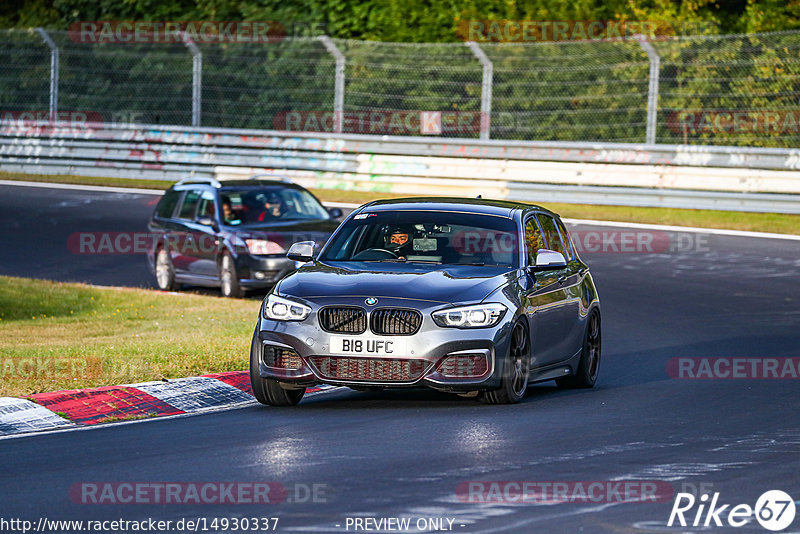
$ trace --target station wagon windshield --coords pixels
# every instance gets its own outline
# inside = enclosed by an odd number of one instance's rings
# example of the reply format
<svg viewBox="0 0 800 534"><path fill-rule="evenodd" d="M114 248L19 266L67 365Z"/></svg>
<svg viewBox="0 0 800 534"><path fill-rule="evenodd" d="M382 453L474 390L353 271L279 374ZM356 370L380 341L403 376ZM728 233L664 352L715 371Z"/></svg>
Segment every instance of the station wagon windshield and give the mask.
<svg viewBox="0 0 800 534"><path fill-rule="evenodd" d="M277 186L272 187L253 187L234 189L221 189L220 196L223 206L227 203L230 209L226 212L225 223L236 226L257 226L267 223L294 220L328 220L330 216L325 208L308 192L299 189Z"/></svg>

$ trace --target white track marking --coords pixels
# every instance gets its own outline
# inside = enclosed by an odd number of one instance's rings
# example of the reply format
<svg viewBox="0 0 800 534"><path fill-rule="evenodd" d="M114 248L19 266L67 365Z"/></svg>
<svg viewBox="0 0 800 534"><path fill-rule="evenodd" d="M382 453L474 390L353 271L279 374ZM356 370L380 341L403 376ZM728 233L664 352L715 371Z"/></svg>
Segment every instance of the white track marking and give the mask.
<svg viewBox="0 0 800 534"><path fill-rule="evenodd" d="M190 378L172 379L167 382L159 381L127 385L146 393L184 412L192 412L216 406L229 406L252 401L252 397L246 393L220 380L207 377L188 377Z"/></svg>
<svg viewBox="0 0 800 534"><path fill-rule="evenodd" d="M796 235L772 233L731 230L710 228L692 227L625 222L590 220L565 218L562 219L565 223L574 224L598 226L607 226L658 230L680 232L691 232L740 237L791 240L800 241L800 235Z"/></svg>
<svg viewBox="0 0 800 534"><path fill-rule="evenodd" d="M0 180L0 185L9 186L14 186L57 189L83 191L101 192L131 194L154 195L162 195L166 190L132 188L73 184L66 184L50 182L40 182L7 180ZM323 202L325 206L349 209L355 209L362 204L335 202Z"/></svg>
<svg viewBox="0 0 800 534"><path fill-rule="evenodd" d="M607 221L564 218L564 223L576 224L662 230L666 231L703 233L739 237L775 239L800 241L800 235L796 235L732 230L696 227L664 225L615 221ZM104 192L159 195L163 194L164 190L159 190L85 185L7 180L0 180L0 185L47 188ZM323 202L326 206L350 209L355 209L362 204L337 202Z"/></svg>
<svg viewBox="0 0 800 534"><path fill-rule="evenodd" d="M19 433L33 432L61 427L71 427L75 425L46 408L26 399L9 397L2 397L0 401L0 435L8 431Z"/></svg>
<svg viewBox="0 0 800 534"><path fill-rule="evenodd" d="M5 180L0 180L0 185L42 188L61 189L82 191L105 192L154 195L162 195L164 190L117 187L109 186L100 186L56 183L48 182L40 182Z"/></svg>
<svg viewBox="0 0 800 534"><path fill-rule="evenodd" d="M8 439L15 439L33 436L39 436L67 432L88 431L115 426L138 424L182 418L247 408L269 408L259 404L254 398L247 395L248 401L197 409L186 413L171 415L161 415L149 418L95 424L91 425L77 425L64 419L47 409L25 399L0 397L0 423L5 421L6 406L22 402L31 404L37 409L47 411L47 422L54 423L40 428L25 428L14 434L0 435L0 441ZM337 386L331 386L323 385L321 390L306 394L306 397L314 397L336 392L343 389ZM41 412L42 418L46 415ZM208 378L206 377L192 377L196 378ZM138 387L137 384L130 387Z"/></svg>

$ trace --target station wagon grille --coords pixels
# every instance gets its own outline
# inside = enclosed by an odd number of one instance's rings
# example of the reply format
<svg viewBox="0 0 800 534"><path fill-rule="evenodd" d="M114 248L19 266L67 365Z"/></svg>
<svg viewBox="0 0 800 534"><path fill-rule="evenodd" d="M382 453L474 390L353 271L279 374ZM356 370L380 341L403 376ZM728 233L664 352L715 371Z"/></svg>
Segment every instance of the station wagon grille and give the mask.
<svg viewBox="0 0 800 534"><path fill-rule="evenodd" d="M312 356L310 360L323 378L333 380L354 380L378 382L406 382L415 380L423 374L426 365L424 361L392 358L361 358L326 356Z"/></svg>
<svg viewBox="0 0 800 534"><path fill-rule="evenodd" d="M406 309L398 309L384 308L382 309L377 309L371 313L371 328L374 333L385 335L414 335L419 329L422 322L422 316L419 311Z"/></svg>
<svg viewBox="0 0 800 534"><path fill-rule="evenodd" d="M355 307L330 307L319 310L319 322L321 327L328 332L358 334L363 333L366 329L366 314L363 309Z"/></svg>

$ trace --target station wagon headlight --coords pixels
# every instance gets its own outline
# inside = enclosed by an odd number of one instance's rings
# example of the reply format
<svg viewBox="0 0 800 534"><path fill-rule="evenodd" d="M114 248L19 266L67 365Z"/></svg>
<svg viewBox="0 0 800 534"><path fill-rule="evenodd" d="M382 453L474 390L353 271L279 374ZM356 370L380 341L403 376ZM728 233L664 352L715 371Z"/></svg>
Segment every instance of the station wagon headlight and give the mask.
<svg viewBox="0 0 800 534"><path fill-rule="evenodd" d="M284 321L303 321L312 311L310 307L300 303L273 295L269 295L263 307L263 315L265 319Z"/></svg>
<svg viewBox="0 0 800 534"><path fill-rule="evenodd" d="M447 309L438 311L433 313L432 317L435 323L441 327L466 328L478 328L495 326L502 318L507 310L505 305L497 303L488 303Z"/></svg>
<svg viewBox="0 0 800 534"><path fill-rule="evenodd" d="M282 254L286 252L283 246L273 241L261 239L246 239L245 242L248 250L251 254L258 255L269 255Z"/></svg>

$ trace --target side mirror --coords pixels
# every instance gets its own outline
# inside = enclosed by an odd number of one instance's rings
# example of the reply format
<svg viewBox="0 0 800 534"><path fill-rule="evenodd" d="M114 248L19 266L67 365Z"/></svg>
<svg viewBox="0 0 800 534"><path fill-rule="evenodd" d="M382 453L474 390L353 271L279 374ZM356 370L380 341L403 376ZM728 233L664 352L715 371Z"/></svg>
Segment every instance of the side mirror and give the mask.
<svg viewBox="0 0 800 534"><path fill-rule="evenodd" d="M307 262L313 259L315 245L315 241L304 241L295 243L288 249L287 257L292 260L302 262Z"/></svg>
<svg viewBox="0 0 800 534"><path fill-rule="evenodd" d="M566 267L567 263L563 255L559 252L546 249L541 249L537 251L536 264L530 268L534 271L541 271L557 269Z"/></svg>
<svg viewBox="0 0 800 534"><path fill-rule="evenodd" d="M204 226L208 226L212 227L216 229L216 223L213 218L209 217L198 217L196 220L197 223Z"/></svg>
<svg viewBox="0 0 800 534"><path fill-rule="evenodd" d="M342 217L343 213L342 209L336 208L328 208L328 212L332 219L337 219L341 217Z"/></svg>

